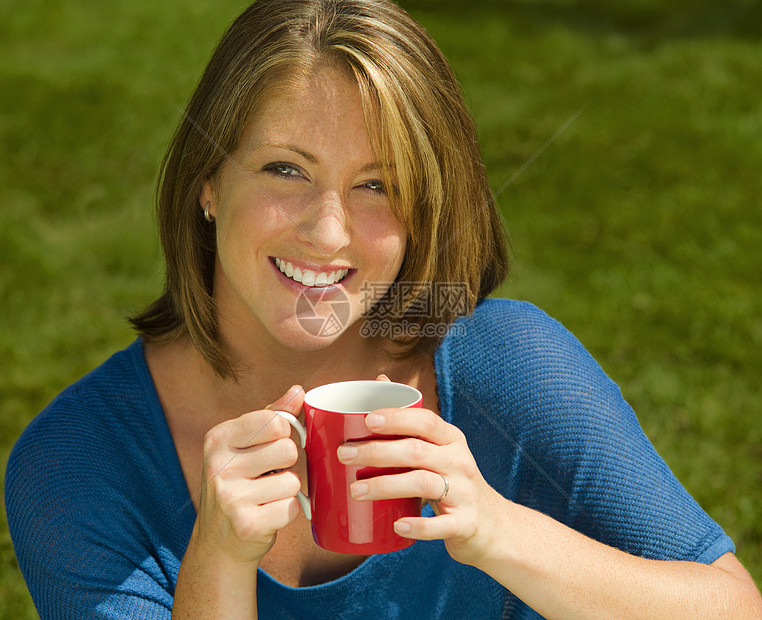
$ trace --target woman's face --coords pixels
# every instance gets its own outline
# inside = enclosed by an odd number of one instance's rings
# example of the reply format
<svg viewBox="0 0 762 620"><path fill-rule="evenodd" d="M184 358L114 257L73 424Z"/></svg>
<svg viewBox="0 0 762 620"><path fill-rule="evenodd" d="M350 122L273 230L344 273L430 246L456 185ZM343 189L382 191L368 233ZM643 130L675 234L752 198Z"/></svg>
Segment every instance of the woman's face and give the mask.
<svg viewBox="0 0 762 620"><path fill-rule="evenodd" d="M200 204L211 203L210 212L216 217L217 255L214 290L222 330L227 339L270 338L292 349L309 350L321 348L334 341L369 308L367 299L378 296L379 282L388 287L400 270L406 246L406 228L394 217L382 178L381 162L374 160L357 85L337 69L323 68L304 80L299 87L273 91L242 136L241 143L216 176L204 185Z"/></svg>

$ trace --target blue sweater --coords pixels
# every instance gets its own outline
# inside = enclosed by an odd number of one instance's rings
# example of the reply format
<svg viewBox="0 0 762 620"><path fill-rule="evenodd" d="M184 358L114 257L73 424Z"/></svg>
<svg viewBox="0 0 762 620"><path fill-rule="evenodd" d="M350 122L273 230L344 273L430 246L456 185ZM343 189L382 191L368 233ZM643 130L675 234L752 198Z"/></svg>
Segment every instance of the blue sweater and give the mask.
<svg viewBox="0 0 762 620"><path fill-rule="evenodd" d="M538 510L606 544L647 558L680 559L709 563L734 548L731 541L686 492L650 444L619 390L571 334L529 303L487 299L470 317L459 320L434 354L442 418L462 428L485 479L507 498ZM169 618L178 571L196 517L175 449L138 340L61 394L28 427L13 449L6 473L6 503L9 525L21 569L42 618ZM484 573L450 559L441 541L418 542L403 551L371 557L341 579L311 587L287 588L260 570L258 597L260 618L334 619L533 618L540 617Z"/></svg>

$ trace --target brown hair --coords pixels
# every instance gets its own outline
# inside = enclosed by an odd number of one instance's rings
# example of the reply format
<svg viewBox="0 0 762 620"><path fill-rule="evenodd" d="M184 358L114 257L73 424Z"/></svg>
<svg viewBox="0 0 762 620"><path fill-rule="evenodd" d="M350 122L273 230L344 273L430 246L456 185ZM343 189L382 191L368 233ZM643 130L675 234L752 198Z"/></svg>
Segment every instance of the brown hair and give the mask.
<svg viewBox="0 0 762 620"><path fill-rule="evenodd" d="M216 251L214 226L205 221L198 199L204 182L220 169L228 153L234 152L244 129L268 90L325 62L348 69L359 86L372 143L380 161L392 162L394 179L384 179L386 186L395 188L390 197L395 214L408 228L407 252L396 282L418 284L407 288L404 302L392 319L407 323L406 337L397 338L397 354L408 357L434 350L441 335L411 334L410 327L422 328L433 319L413 310L421 296L440 284L458 284L464 303L438 314L435 322L449 325L459 314L470 313L478 300L493 291L507 275L509 263L506 240L478 147L476 133L452 70L427 32L398 6L387 0L257 0L236 19L218 44L186 109L162 163L156 196L160 237L167 265L164 294L131 322L146 340L172 340L186 334L216 371L224 377L232 371L219 339L213 294L213 277Z"/></svg>

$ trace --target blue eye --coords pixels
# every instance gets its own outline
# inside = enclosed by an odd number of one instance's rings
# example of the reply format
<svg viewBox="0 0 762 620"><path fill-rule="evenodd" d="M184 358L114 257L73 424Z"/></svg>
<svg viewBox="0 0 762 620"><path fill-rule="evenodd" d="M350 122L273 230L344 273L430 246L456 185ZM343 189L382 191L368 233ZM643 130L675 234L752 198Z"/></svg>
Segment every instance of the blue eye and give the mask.
<svg viewBox="0 0 762 620"><path fill-rule="evenodd" d="M264 166L263 170L268 172L277 177L290 178L301 176L301 171L296 167L290 164L281 162L274 162Z"/></svg>
<svg viewBox="0 0 762 620"><path fill-rule="evenodd" d="M376 193L385 193L385 188L383 182L379 180L375 179L376 180L370 180L366 182L363 186Z"/></svg>

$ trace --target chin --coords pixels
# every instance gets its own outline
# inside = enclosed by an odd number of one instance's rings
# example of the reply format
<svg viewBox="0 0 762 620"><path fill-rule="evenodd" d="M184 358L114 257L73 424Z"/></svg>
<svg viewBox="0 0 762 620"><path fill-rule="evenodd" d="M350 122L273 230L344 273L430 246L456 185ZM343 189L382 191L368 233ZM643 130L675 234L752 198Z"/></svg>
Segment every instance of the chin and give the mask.
<svg viewBox="0 0 762 620"><path fill-rule="evenodd" d="M324 321L307 322L303 320L296 320L294 316L270 332L276 341L286 348L301 352L320 351L332 345L347 333L347 327L337 325L333 327Z"/></svg>
<svg viewBox="0 0 762 620"><path fill-rule="evenodd" d="M287 337L279 339L283 345L295 351L306 352L320 351L334 344L340 338L341 333L330 336L317 336L304 333L292 334Z"/></svg>
<svg viewBox="0 0 762 620"><path fill-rule="evenodd" d="M304 312L296 314L275 323L271 332L274 337L283 345L296 351L306 352L323 350L345 337L351 332L356 332L357 320L356 312L347 304L338 306L338 311L330 311L336 306L326 305L315 309L319 311Z"/></svg>

